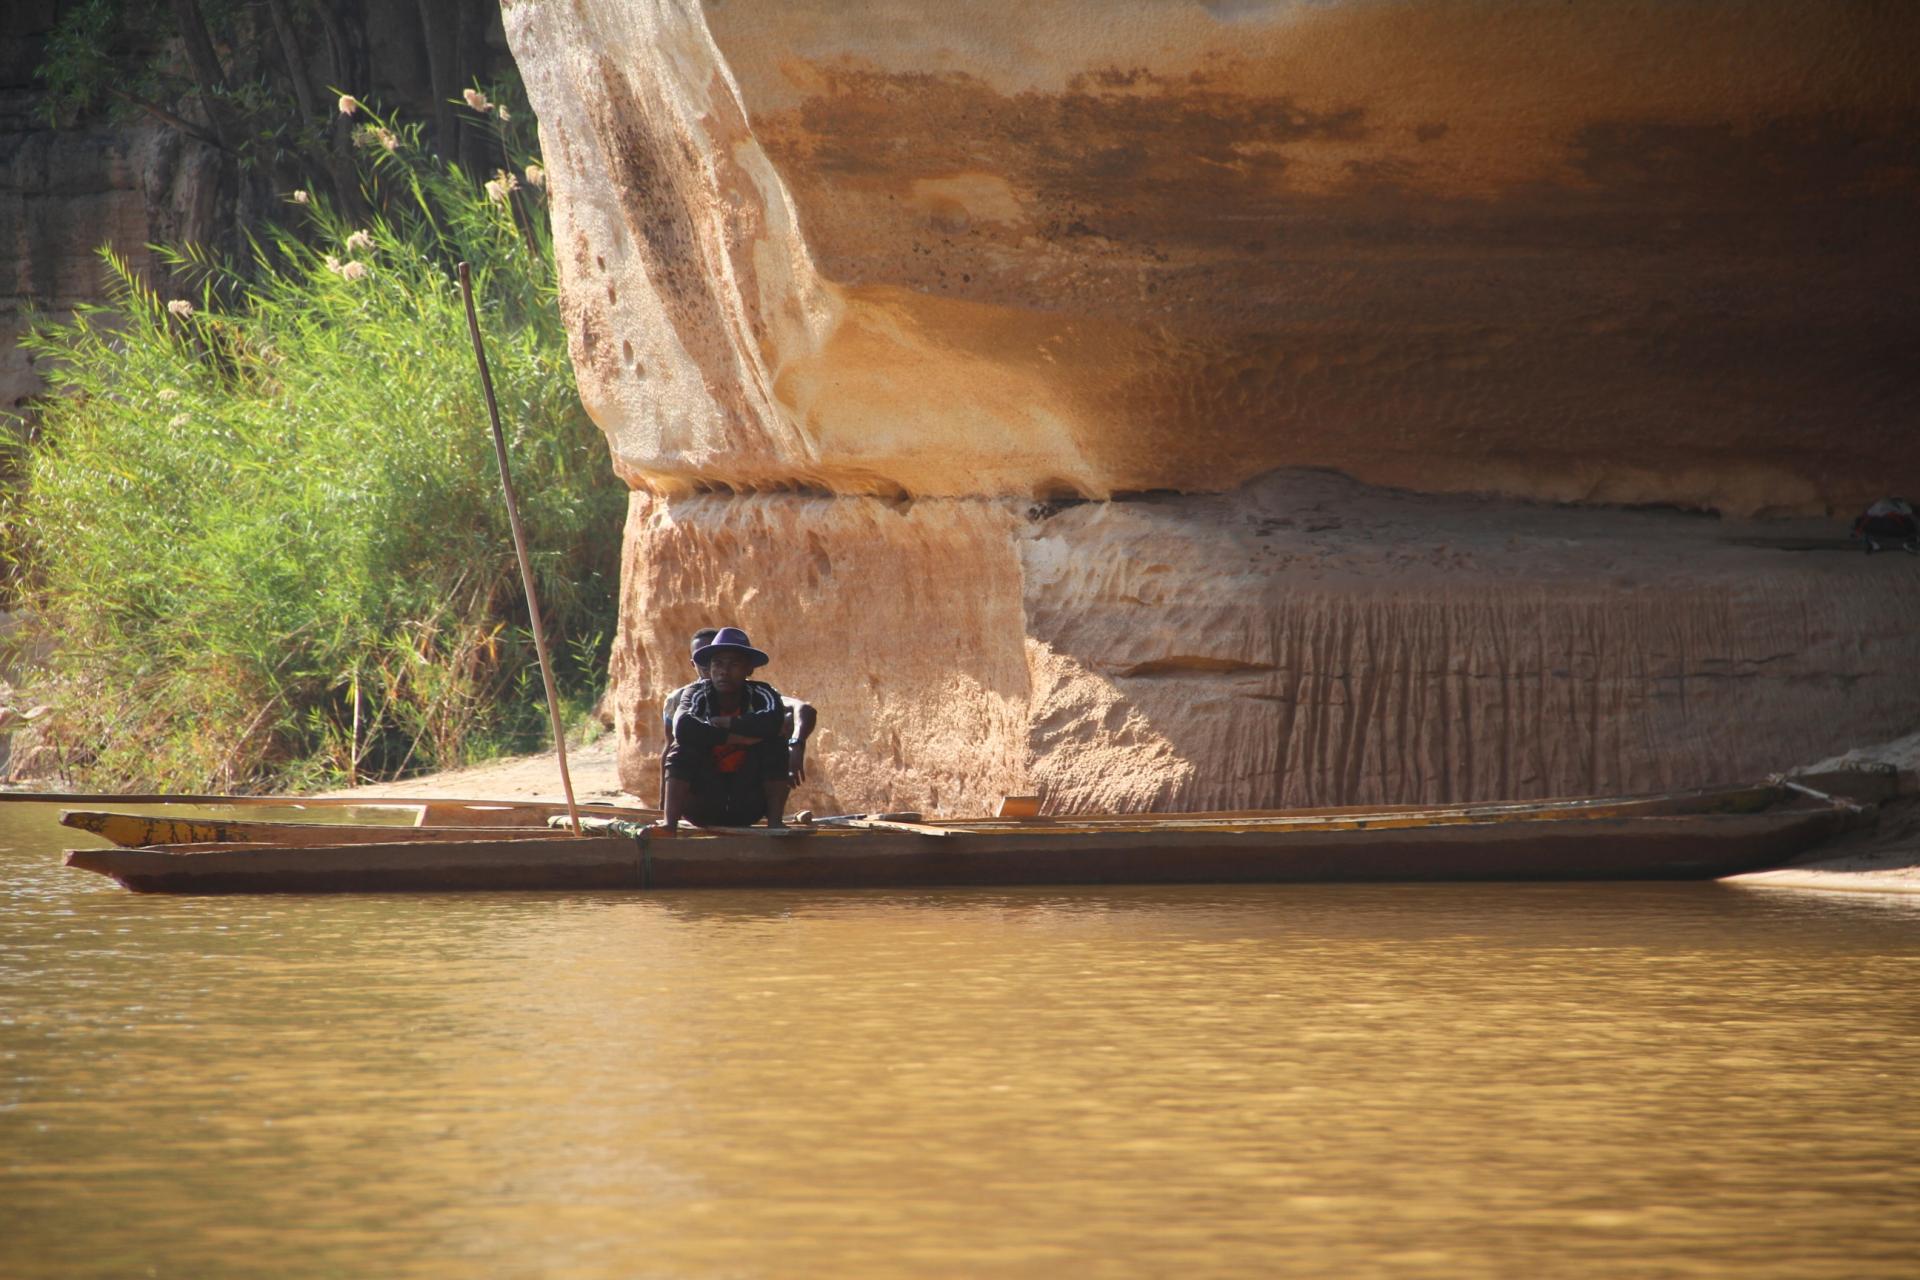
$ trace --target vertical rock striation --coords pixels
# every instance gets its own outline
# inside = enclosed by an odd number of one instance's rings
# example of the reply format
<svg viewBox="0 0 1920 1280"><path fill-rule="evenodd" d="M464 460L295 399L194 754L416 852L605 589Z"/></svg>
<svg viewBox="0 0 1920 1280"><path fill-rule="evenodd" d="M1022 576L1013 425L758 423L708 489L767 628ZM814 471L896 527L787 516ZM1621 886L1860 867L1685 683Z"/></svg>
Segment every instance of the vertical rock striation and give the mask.
<svg viewBox="0 0 1920 1280"><path fill-rule="evenodd" d="M1722 522L1690 515L1530 506L1492 498L1420 497L1313 473L1279 473L1229 493L1055 506L1000 500L636 494L626 538L622 635L615 654L625 784L650 795L661 742L656 693L689 678L683 638L702 624L741 622L775 658L768 677L823 708L812 782L797 801L818 808L983 809L1005 794L1039 791L1054 812L1455 800L1657 790L1750 778L1825 754L1834 743L1896 738L1920 717L1920 558L1792 552L1730 540Z"/></svg>

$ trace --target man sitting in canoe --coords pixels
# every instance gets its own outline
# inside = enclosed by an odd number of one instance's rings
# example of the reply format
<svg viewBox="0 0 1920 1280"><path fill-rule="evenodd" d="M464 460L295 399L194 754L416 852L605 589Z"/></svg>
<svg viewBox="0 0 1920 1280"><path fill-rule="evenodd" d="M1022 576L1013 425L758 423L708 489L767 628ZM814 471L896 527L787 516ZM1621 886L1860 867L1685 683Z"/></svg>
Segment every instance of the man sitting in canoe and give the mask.
<svg viewBox="0 0 1920 1280"><path fill-rule="evenodd" d="M803 783L806 777L805 748L817 725L817 710L804 700L782 695L785 717L782 736L787 745L789 779L794 786ZM668 749L673 744L673 721L682 700L699 681L672 690L663 701L663 733ZM690 651L696 655L711 643L718 628L704 627L693 633ZM660 767L663 807L667 779L666 764L667 751L663 749ZM702 680L708 676L707 667L696 657L694 664Z"/></svg>
<svg viewBox="0 0 1920 1280"><path fill-rule="evenodd" d="M748 677L770 661L766 653L753 647L745 631L726 626L693 655L707 677L678 692L667 750L663 826L673 832L683 820L702 826L747 827L765 817L770 827L782 827L785 802L791 788L788 746L784 736L787 709L776 688Z"/></svg>

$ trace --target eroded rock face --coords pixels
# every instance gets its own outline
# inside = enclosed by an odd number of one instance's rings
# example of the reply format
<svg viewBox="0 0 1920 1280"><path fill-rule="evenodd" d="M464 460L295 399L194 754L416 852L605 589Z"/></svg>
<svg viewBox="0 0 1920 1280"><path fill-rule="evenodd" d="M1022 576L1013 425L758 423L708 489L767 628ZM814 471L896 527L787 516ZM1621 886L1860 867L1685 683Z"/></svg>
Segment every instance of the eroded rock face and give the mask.
<svg viewBox="0 0 1920 1280"><path fill-rule="evenodd" d="M46 388L27 352L19 345L34 319L68 320L76 306L106 297L110 277L97 252L102 244L113 245L136 273L152 273L151 242L204 237L219 186L216 161L209 149L156 125L53 133L23 113L0 115L0 410L15 411Z"/></svg>
<svg viewBox="0 0 1920 1280"><path fill-rule="evenodd" d="M1812 6L1781 0L1641 6L1369 0L1198 3L584 0L508 6L506 27L542 121L566 311L583 396L635 491L615 670L627 785L653 794L659 694L686 678L685 637L699 624L743 623L779 658L769 676L823 708L814 805L977 810L1005 792L1039 788L1057 810L1430 800L1637 789L1739 778L1905 731L1920 717L1911 566L1738 547L1698 518L1560 512L1512 500L1675 504L1737 515L1837 513L1919 479L1920 219L1920 12L1904 6ZM1277 468L1333 468L1373 485L1504 495L1507 501L1397 497Z"/></svg>
<svg viewBox="0 0 1920 1280"><path fill-rule="evenodd" d="M619 688L625 785L651 796L661 739L655 694L691 677L683 639L700 625L742 624L775 659L766 677L823 708L812 783L795 800L821 809L918 808L977 813L1005 794L1039 791L1053 812L1450 800L1645 791L1754 778L1852 743L1896 738L1920 719L1920 557L1791 551L1745 543L1718 520L1698 516L1525 506L1495 499L1417 496L1368 488L1323 472L1273 475L1232 493L1051 506L1005 501L636 494L627 536Z"/></svg>

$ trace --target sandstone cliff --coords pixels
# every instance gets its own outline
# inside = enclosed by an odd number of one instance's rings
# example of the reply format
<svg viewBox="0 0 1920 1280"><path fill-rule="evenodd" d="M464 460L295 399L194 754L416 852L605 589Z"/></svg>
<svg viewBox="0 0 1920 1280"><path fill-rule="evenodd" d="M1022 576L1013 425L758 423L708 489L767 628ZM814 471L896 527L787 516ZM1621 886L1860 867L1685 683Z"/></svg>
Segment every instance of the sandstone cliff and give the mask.
<svg viewBox="0 0 1920 1280"><path fill-rule="evenodd" d="M159 240L208 240L221 191L220 164L213 150L157 123L51 131L34 114L42 96L32 77L53 13L28 8L0 19L0 411L13 410L44 389L19 341L26 331L30 312L64 319L76 305L104 300L105 275L96 251L110 243L143 267L149 262L148 244Z"/></svg>
<svg viewBox="0 0 1920 1280"><path fill-rule="evenodd" d="M586 0L570 6L509 4L506 28L542 122L567 316L583 395L635 491L616 672L628 785L651 794L652 700L684 675L684 635L703 622L742 621L781 656L772 674L822 705L822 804L973 808L1003 791L1040 787L1055 808L1427 799L1617 789L1738 777L1909 728L1920 718L1911 567L1733 546L1708 522L1390 495L1277 469L1331 467L1372 485L1534 500L1676 504L1735 516L1838 513L1920 476L1920 256L1916 13L1898 6L1715 2L1675 6L1369 0L1166 3Z"/></svg>

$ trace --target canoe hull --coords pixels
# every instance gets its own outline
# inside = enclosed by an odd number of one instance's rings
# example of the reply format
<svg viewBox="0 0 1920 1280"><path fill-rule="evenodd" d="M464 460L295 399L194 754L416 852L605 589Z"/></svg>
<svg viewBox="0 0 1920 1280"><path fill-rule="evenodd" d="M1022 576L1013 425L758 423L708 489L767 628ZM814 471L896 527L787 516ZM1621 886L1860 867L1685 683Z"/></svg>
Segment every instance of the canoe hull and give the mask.
<svg viewBox="0 0 1920 1280"><path fill-rule="evenodd" d="M72 851L67 864L111 876L134 891L187 894L936 887L1128 884L1706 879L1778 866L1851 824L1851 815L1840 807L1753 814L1581 818L1554 822L1469 823L1381 830L963 831L936 840L909 833L825 830L782 837L684 834L673 839L601 836L287 848L261 845Z"/></svg>

